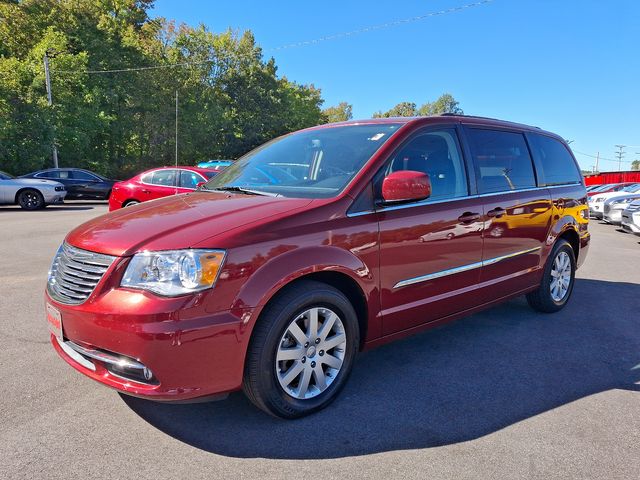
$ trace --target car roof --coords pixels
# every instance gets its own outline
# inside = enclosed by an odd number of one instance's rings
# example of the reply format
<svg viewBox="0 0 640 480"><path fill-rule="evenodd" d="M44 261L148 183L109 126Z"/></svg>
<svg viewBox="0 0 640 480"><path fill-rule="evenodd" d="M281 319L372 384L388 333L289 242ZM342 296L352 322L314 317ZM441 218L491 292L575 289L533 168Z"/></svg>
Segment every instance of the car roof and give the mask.
<svg viewBox="0 0 640 480"><path fill-rule="evenodd" d="M185 166L180 165L176 166L170 166L156 167L145 171L140 174L141 175L152 172L171 169L179 169L193 171L199 173L214 172L218 172L218 170L211 168L206 168L194 166Z"/></svg>
<svg viewBox="0 0 640 480"><path fill-rule="evenodd" d="M486 117L467 115L441 114L443 115L412 117L395 117L352 120L327 124L311 127L305 130L311 130L352 125L379 124L386 124L395 123L404 125L411 124L429 126L427 125L458 124L471 125L485 127L492 127L514 129L544 134L555 138L565 143L564 139L558 135L552 132L546 131L536 126Z"/></svg>

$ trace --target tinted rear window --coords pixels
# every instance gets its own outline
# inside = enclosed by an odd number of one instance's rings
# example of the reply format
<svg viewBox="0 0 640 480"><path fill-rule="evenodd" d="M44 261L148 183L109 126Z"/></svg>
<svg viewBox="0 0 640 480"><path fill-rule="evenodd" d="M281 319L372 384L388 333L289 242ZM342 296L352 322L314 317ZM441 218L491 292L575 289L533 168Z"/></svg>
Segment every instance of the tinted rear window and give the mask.
<svg viewBox="0 0 640 480"><path fill-rule="evenodd" d="M581 183L582 177L571 155L565 145L553 138L541 134L529 133L528 137L533 155L539 170L538 173L540 181L540 185L559 185Z"/></svg>
<svg viewBox="0 0 640 480"><path fill-rule="evenodd" d="M474 161L478 183L479 193L489 193L516 190L535 187L536 183L532 162L524 136L520 133L483 129L467 129L471 151Z"/></svg>

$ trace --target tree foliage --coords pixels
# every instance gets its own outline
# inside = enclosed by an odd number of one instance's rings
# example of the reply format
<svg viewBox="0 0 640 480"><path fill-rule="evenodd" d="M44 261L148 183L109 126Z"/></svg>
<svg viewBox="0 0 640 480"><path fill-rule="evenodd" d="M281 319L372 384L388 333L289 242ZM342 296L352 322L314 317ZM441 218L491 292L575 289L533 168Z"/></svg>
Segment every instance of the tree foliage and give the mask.
<svg viewBox="0 0 640 480"><path fill-rule="evenodd" d="M631 170L638 171L636 170L640 170L640 160L635 160L631 162Z"/></svg>
<svg viewBox="0 0 640 480"><path fill-rule="evenodd" d="M446 113L459 114L464 114L463 110L459 107L459 103L449 92L441 95L438 99L433 102L428 102L417 108L416 104L412 102L402 102L398 104L391 109L385 112L380 111L373 114L374 118L404 117L419 116L429 116L438 115Z"/></svg>
<svg viewBox="0 0 640 480"><path fill-rule="evenodd" d="M325 123L341 122L350 120L353 118L352 109L352 105L346 102L342 102L337 105L329 107L323 110L322 112Z"/></svg>
<svg viewBox="0 0 640 480"><path fill-rule="evenodd" d="M61 166L85 167L111 176L123 177L149 167L174 163L175 146L175 91L179 95L178 162L188 164L212 158L236 158L264 141L287 132L324 122L321 92L312 85L301 85L279 76L273 59L265 59L251 32L211 32L203 26L191 27L160 18L152 19L148 14L152 0L23 0L19 2L0 2L0 169L19 174L50 166L52 141L57 143ZM43 57L48 50L54 57L50 59L53 107L47 106ZM167 67L119 73L91 74L86 71L123 69L158 65Z"/></svg>

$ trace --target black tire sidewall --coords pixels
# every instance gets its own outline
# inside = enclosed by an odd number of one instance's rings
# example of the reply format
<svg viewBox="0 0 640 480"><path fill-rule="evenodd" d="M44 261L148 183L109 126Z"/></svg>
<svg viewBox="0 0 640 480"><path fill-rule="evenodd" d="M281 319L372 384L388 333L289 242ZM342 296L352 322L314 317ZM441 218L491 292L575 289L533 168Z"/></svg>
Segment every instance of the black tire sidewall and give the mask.
<svg viewBox="0 0 640 480"><path fill-rule="evenodd" d="M359 343L359 331L356 313L348 300L338 291L329 287L321 289L309 291L302 294L280 311L270 310L264 320L271 322L271 327L266 337L260 353L258 379L258 386L263 394L263 399L270 409L274 409L279 415L294 418L312 413L323 408L333 400L344 386L352 369ZM275 360L278 346L285 330L289 325L291 321L306 310L314 307L329 308L339 316L343 324L347 338L347 345L342 367L338 375L328 388L319 395L310 399L301 400L288 395L282 388L276 376Z"/></svg>

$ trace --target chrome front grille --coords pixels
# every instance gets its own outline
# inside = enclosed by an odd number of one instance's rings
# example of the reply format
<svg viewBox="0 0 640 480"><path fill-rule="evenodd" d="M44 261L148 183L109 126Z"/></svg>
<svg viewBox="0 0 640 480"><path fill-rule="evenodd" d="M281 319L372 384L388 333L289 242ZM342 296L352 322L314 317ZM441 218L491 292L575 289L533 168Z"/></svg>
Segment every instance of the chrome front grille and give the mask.
<svg viewBox="0 0 640 480"><path fill-rule="evenodd" d="M605 203L603 208L603 212L605 213L609 213L610 209L611 209L610 205Z"/></svg>
<svg viewBox="0 0 640 480"><path fill-rule="evenodd" d="M82 303L87 299L116 257L100 254L79 249L63 243L56 253L50 270L47 288L51 297L60 303L76 305Z"/></svg>

